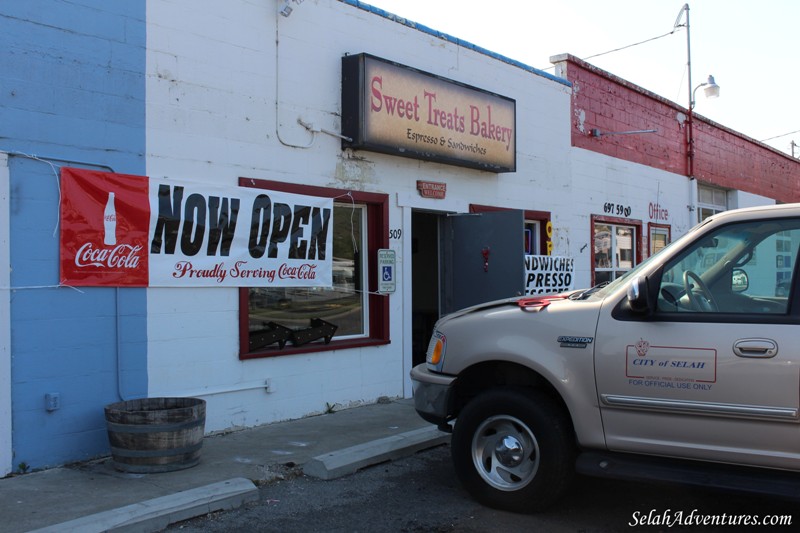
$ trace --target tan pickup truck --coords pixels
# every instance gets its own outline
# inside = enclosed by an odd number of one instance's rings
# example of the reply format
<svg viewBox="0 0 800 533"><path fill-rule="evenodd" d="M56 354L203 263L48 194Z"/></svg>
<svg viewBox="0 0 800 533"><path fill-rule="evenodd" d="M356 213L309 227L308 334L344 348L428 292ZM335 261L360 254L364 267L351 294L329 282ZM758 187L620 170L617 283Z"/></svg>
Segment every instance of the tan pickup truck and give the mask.
<svg viewBox="0 0 800 533"><path fill-rule="evenodd" d="M712 216L654 256L607 285L558 295L515 298L471 307L439 319L427 351L427 362L412 368L415 408L424 419L452 431L452 456L458 476L471 495L488 506L531 513L555 502L566 490L574 472L620 478L677 481L790 496L800 494L800 299L797 276L800 241L800 203L729 211Z"/></svg>

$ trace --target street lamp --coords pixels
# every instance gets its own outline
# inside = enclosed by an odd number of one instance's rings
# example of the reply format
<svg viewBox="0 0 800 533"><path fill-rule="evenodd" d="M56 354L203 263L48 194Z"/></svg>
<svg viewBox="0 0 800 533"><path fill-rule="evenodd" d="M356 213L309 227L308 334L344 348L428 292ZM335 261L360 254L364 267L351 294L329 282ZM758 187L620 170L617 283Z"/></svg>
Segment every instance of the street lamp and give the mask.
<svg viewBox="0 0 800 533"><path fill-rule="evenodd" d="M687 175L691 180L695 180L694 173L694 155L693 116L693 110L695 106L695 92L701 87L706 87L705 92L706 96L710 98L715 98L719 96L720 88L716 83L713 76L709 75L708 80L700 84L693 88L692 81L691 56L689 5L687 3L682 7L674 24L674 28L685 26L686 30L688 92L689 99L688 114L686 124L687 160ZM685 23L681 25L681 20L685 13Z"/></svg>
<svg viewBox="0 0 800 533"><path fill-rule="evenodd" d="M696 91L701 87L705 87L704 91L706 98L715 98L719 97L720 91L720 86L716 84L713 75L709 75L707 82L702 83L695 87L692 93L690 104L690 108L693 109L696 103L695 98Z"/></svg>

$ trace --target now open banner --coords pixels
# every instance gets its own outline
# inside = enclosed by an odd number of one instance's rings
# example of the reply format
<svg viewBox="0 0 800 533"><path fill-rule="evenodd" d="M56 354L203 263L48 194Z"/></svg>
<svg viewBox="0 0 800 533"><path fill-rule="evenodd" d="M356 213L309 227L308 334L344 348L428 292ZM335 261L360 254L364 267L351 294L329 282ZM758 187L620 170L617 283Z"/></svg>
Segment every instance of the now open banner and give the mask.
<svg viewBox="0 0 800 533"><path fill-rule="evenodd" d="M60 284L72 286L182 287L329 287L332 283L332 199L243 187L217 187L196 183L63 167L61 174L60 243Z"/></svg>

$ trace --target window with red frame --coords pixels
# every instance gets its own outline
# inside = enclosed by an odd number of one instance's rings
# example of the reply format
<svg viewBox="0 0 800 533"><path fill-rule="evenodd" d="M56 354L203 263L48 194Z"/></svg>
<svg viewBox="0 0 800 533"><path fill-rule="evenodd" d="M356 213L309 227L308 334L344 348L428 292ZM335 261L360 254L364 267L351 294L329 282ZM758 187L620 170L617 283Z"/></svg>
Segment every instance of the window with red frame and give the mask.
<svg viewBox="0 0 800 533"><path fill-rule="evenodd" d="M276 356L388 343L388 296L374 293L377 287L376 263L377 249L388 248L388 195L349 191L331 188L297 185L265 180L240 179L240 185L279 191L334 199L332 267L333 285L329 288L273 288L257 287L240 289L240 359Z"/></svg>
<svg viewBox="0 0 800 533"><path fill-rule="evenodd" d="M648 224L649 232L649 255L651 256L657 253L668 245L671 241L671 227L667 225L650 223Z"/></svg>
<svg viewBox="0 0 800 533"><path fill-rule="evenodd" d="M641 225L627 220L593 217L593 284L599 284L612 281L637 265L640 260L640 252L639 242L641 238Z"/></svg>
<svg viewBox="0 0 800 533"><path fill-rule="evenodd" d="M548 234L548 228L551 218L551 213L545 211L527 210L523 210L524 216L524 226L523 230L524 240L524 253L527 255L550 255L549 249L551 245ZM482 205L474 204L470 204L470 213L476 213L508 210L509 208Z"/></svg>

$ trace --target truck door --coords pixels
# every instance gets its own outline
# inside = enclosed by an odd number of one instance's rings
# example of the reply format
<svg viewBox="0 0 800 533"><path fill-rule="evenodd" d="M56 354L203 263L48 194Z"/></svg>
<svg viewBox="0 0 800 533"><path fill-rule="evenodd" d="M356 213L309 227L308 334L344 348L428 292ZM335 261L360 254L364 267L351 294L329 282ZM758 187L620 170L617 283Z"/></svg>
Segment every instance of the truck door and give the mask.
<svg viewBox="0 0 800 533"><path fill-rule="evenodd" d="M649 316L634 315L618 304L621 298L604 304L597 330L595 360L599 402L609 449L783 468L791 460L800 468L800 369L797 264L800 241L800 219L739 222L722 227L670 258L660 270L651 274L649 281L657 285L656 310Z"/></svg>

